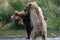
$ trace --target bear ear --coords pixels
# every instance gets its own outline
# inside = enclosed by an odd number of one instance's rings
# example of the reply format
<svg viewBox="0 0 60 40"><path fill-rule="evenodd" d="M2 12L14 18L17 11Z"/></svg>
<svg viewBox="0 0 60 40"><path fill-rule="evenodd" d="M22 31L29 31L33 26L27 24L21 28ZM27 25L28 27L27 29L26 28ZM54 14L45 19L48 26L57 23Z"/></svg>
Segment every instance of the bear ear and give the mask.
<svg viewBox="0 0 60 40"><path fill-rule="evenodd" d="M38 2L34 1L32 2L35 4Z"/></svg>
<svg viewBox="0 0 60 40"><path fill-rule="evenodd" d="M13 11L16 13L18 13L18 11Z"/></svg>
<svg viewBox="0 0 60 40"><path fill-rule="evenodd" d="M20 13L18 11L14 11L15 15L18 15Z"/></svg>
<svg viewBox="0 0 60 40"><path fill-rule="evenodd" d="M34 1L32 2L29 3L31 4L36 4L38 2Z"/></svg>
<svg viewBox="0 0 60 40"><path fill-rule="evenodd" d="M14 17L14 16L15 15L11 16L12 21Z"/></svg>

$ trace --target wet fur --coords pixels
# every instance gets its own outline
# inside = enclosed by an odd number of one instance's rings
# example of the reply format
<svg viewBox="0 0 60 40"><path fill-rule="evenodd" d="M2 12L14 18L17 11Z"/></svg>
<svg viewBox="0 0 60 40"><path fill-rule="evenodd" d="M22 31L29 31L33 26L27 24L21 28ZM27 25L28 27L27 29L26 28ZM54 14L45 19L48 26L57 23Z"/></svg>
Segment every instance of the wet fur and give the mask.
<svg viewBox="0 0 60 40"><path fill-rule="evenodd" d="M27 39L30 39L30 35L33 28L30 22L30 17L29 10L28 12L26 8L25 10L20 12L16 11L14 13L11 17L11 20L12 18L15 23L16 21L14 20L19 20L15 17L21 17L18 19L22 18L20 19L23 20L23 23L26 27L27 35Z"/></svg>
<svg viewBox="0 0 60 40"><path fill-rule="evenodd" d="M16 15L21 17L23 19L23 23L26 25L27 37L28 35L27 39L30 39L30 33L32 35L32 39L34 40L38 35L42 36L43 40L46 40L47 33L46 28L46 23L44 19L44 17L42 13L41 9L36 3L32 2L27 5L25 10L20 12L16 11L15 10L15 14L13 14L13 15L17 14ZM34 18L33 16L34 14L34 11L36 16ZM37 15L37 19L36 17ZM32 5L31 6L31 4L32 4ZM14 19L13 18L13 20L14 20ZM35 23L34 24L34 22L35 22ZM32 32L31 33L31 31L32 31ZM33 14L33 15L32 15L32 14ZM33 18L32 18L32 17L33 17Z"/></svg>
<svg viewBox="0 0 60 40"><path fill-rule="evenodd" d="M30 5L30 19L33 26L33 29L31 33L32 40L35 40L37 36L37 35L42 36L43 40L46 40L47 36L47 34L46 23L44 19L44 18L41 8L34 2L32 2L28 4L28 8Z"/></svg>

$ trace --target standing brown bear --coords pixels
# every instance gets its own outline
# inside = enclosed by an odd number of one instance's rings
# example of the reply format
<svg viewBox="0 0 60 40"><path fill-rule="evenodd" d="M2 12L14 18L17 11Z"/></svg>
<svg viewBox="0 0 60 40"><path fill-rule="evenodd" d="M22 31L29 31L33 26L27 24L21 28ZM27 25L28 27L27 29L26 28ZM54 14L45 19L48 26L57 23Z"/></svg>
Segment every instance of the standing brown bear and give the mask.
<svg viewBox="0 0 60 40"><path fill-rule="evenodd" d="M33 26L33 28L31 34L32 40L36 40L36 37L41 36L43 40L46 40L47 38L47 32L46 21L44 19L43 13L41 8L38 6L36 2L30 2L27 7L27 10L29 7L30 16L30 20Z"/></svg>

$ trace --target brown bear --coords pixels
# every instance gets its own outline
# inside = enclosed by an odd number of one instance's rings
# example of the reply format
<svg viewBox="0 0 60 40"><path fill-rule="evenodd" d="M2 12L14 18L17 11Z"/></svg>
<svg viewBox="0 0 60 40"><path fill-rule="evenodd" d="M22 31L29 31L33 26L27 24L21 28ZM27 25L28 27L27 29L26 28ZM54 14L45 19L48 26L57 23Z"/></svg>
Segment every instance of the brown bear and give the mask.
<svg viewBox="0 0 60 40"><path fill-rule="evenodd" d="M42 39L45 40L46 40L47 36L47 32L46 23L44 19L43 13L41 9L37 4L36 2L30 2L27 6L26 10L27 8L28 10L27 11L31 12L29 13L30 15L30 21L33 27L31 34L32 40L35 40L37 36L42 36Z"/></svg>
<svg viewBox="0 0 60 40"><path fill-rule="evenodd" d="M30 22L30 16L26 10L20 12L16 11L15 11L13 15L12 14L11 18L16 24L21 25L21 24L26 26L27 35L27 39L30 39L30 35L31 31L33 28Z"/></svg>

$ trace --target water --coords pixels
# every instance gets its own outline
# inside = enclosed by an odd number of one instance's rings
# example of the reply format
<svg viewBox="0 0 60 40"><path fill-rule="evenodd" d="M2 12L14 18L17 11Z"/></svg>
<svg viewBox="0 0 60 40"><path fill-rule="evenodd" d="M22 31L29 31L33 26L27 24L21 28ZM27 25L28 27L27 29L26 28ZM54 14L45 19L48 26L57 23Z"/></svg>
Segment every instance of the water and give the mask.
<svg viewBox="0 0 60 40"><path fill-rule="evenodd" d="M22 38L12 37L0 37L0 40L26 40L26 38ZM54 37L50 37L46 39L49 40L60 40L60 37L56 37L52 38ZM38 40L41 40L39 37Z"/></svg>

